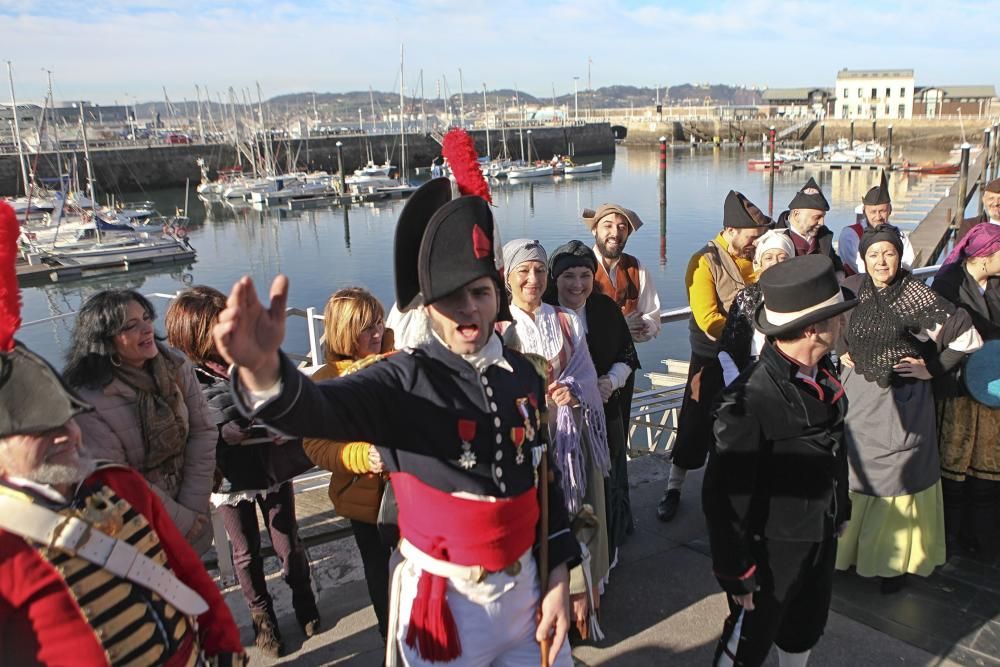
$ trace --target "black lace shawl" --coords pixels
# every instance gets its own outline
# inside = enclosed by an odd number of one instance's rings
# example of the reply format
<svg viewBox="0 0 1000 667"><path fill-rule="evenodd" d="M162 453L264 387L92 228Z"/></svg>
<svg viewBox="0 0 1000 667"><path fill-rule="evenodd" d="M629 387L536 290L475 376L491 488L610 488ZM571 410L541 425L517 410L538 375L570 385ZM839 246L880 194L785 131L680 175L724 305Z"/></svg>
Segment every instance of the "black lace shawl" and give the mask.
<svg viewBox="0 0 1000 667"><path fill-rule="evenodd" d="M916 338L916 334L945 323L955 310L955 306L932 290L905 270L901 270L895 282L881 290L875 287L870 276L866 274L858 292L859 305L851 311L847 335L847 347L856 370L868 380L887 388L893 381L893 367L904 357L926 358L929 346Z"/></svg>
<svg viewBox="0 0 1000 667"><path fill-rule="evenodd" d="M738 292L727 315L725 326L719 342L719 350L728 353L740 371L744 370L750 361L752 342L755 330L754 321L755 313L763 298L761 288L756 284L751 284Z"/></svg>

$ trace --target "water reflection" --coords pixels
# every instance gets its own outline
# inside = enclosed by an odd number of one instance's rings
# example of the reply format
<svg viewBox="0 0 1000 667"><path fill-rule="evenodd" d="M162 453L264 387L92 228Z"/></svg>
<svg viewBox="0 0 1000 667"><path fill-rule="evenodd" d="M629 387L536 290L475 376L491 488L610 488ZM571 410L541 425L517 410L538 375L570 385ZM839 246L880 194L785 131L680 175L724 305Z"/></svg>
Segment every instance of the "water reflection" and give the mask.
<svg viewBox="0 0 1000 667"><path fill-rule="evenodd" d="M226 292L243 273L251 276L264 295L275 273L285 271L291 282L290 304L300 307L323 304L333 290L352 284L367 288L387 306L393 302L392 245L396 220L404 202L388 201L358 206L297 211L281 208L272 210L215 203L191 206L190 240L198 252L197 262L188 268L125 274L86 282L24 289L24 321L29 321L76 309L89 294L109 286L132 285L143 292L174 292L191 283L212 285ZM660 205L659 148L619 147L614 155L593 157L604 161L604 172L585 178L546 178L522 184L498 183L493 186L494 212L503 238L537 238L549 250L571 239L593 242L580 214L582 210L613 201L636 211L645 221L659 220L659 230L649 223L628 240L627 250L650 268L664 309L688 305L682 277L690 256L721 229L723 200L730 189L741 191L761 207L769 195L768 173L748 171L745 160L758 155L760 150L744 151L734 148L676 149L667 153L666 204ZM810 175L817 179L832 206L826 220L835 233L854 221L854 209L867 189L877 183L878 171L807 171L778 171L774 176L774 208L779 213ZM638 346L644 369L655 370L660 359L688 357L686 323L667 325L658 340ZM21 330L20 338L60 366L67 340L65 327L45 325ZM183 204L183 188L143 192L141 198L154 200L162 211ZM904 199L921 177L896 175L889 181L894 201ZM288 333L290 350L302 351L307 343L299 324L292 323Z"/></svg>

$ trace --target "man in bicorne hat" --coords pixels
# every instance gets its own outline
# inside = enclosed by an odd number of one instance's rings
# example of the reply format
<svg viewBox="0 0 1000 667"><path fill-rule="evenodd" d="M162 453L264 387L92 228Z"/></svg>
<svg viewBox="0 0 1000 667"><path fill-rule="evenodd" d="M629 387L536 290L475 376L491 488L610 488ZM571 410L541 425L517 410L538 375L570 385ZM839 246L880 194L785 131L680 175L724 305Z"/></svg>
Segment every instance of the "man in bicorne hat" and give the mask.
<svg viewBox="0 0 1000 667"><path fill-rule="evenodd" d="M842 261L845 275L849 276L866 272L864 261L859 252L860 239L866 229L882 224L888 224L892 209L886 172L882 170L880 184L868 190L862 200L863 219L843 228L838 239L838 253ZM903 267L909 269L914 262L915 254L907 235L903 234L903 250L901 261Z"/></svg>
<svg viewBox="0 0 1000 667"><path fill-rule="evenodd" d="M550 664L571 665L570 649L564 640L569 625L567 566L579 561L579 547L571 532L558 480L539 478L539 465L548 454L543 446L545 389L542 377L524 356L505 347L493 328L498 319L509 317L494 256L493 216L487 202L477 195L452 198L448 178L426 182L406 204L396 227L396 302L408 309L419 292L434 338L420 347L398 352L354 374L315 384L306 380L279 348L283 338L288 283L284 275L274 279L269 310L260 303L248 276L236 284L214 333L218 348L234 365L234 392L250 416L284 432L317 438L370 441L378 446L398 501L401 563L393 572L387 664L421 665L452 661L459 665L538 665L541 641L551 639ZM463 168L449 152L447 135L444 151L457 175ZM549 570L547 590L540 590L541 567ZM547 516L547 534L539 535L539 517ZM546 545L549 562L535 561ZM547 505L540 504L541 491L547 491Z"/></svg>
<svg viewBox="0 0 1000 667"><path fill-rule="evenodd" d="M660 304L654 281L635 256L624 252L628 238L643 225L642 221L634 211L615 204L602 204L597 210L585 209L582 214L583 220L595 238L594 252L598 266L594 279L596 289L614 300L625 316L635 342L644 342L656 337L661 329Z"/></svg>
<svg viewBox="0 0 1000 667"><path fill-rule="evenodd" d="M798 191L789 204L787 213L780 216L778 226L784 228L793 242L796 256L819 254L829 257L833 263L839 278L843 279L843 268L841 260L833 246L834 233L825 225L825 215L830 209L829 204L815 180L811 177L804 186Z"/></svg>
<svg viewBox="0 0 1000 667"><path fill-rule="evenodd" d="M981 223L987 223L996 225L1000 225L1000 178L989 181L983 188L982 198L983 202L983 215L964 219L957 230L955 242L959 242L971 229L974 226Z"/></svg>
<svg viewBox="0 0 1000 667"><path fill-rule="evenodd" d="M138 472L124 466L98 462L84 456L81 432L74 417L93 408L82 401L47 362L13 338L14 330L0 331L0 663L12 665L206 665L202 658L209 655L218 666L245 663L239 632L224 600L193 549L171 520L161 502ZM8 297L0 303L0 327L20 324L14 261L0 269L0 291ZM4 204L0 213L1 224L14 232L0 238L17 239L17 222L11 209Z"/></svg>
<svg viewBox="0 0 1000 667"><path fill-rule="evenodd" d="M724 385L722 366L718 356L718 342L725 326L728 312L737 293L753 281L753 258L757 239L767 231L772 220L741 193L730 191L724 203L723 229L715 238L694 254L689 262L685 279L691 311L689 326L691 357L688 376L679 417L677 435L671 455L672 465L665 492L657 507L658 519L671 522L677 512L686 471L703 467L712 435L712 403Z"/></svg>
<svg viewBox="0 0 1000 667"><path fill-rule="evenodd" d="M846 300L828 257L811 255L794 258L767 269L759 280L764 299L756 314L756 327L769 338L757 364L726 388L716 411L714 439L703 483L703 506L707 522L715 576L728 597L730 612L716 651L715 666L761 666L774 643L778 646L779 667L803 667L825 628L831 596L837 537L849 517L847 452L844 440L845 394L828 354L839 334L844 312L857 304L852 295Z"/></svg>

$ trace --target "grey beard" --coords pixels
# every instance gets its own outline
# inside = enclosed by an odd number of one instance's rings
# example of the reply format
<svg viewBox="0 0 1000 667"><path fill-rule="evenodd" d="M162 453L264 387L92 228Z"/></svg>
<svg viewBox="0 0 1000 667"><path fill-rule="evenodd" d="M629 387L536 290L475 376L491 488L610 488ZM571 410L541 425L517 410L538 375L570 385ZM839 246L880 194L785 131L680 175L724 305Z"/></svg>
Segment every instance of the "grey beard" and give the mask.
<svg viewBox="0 0 1000 667"><path fill-rule="evenodd" d="M96 468L96 462L90 457L81 456L76 465L45 463L38 466L26 479L41 484L53 485L70 484L76 484L87 478Z"/></svg>

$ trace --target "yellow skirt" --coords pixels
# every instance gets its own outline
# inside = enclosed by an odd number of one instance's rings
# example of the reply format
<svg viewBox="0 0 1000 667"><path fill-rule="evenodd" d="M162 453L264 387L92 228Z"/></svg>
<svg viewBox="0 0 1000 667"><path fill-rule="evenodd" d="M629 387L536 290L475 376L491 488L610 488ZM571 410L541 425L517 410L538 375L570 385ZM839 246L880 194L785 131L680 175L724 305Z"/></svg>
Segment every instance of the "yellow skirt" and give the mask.
<svg viewBox="0 0 1000 667"><path fill-rule="evenodd" d="M930 575L936 566L944 564L946 556L943 502L940 480L932 487L913 495L890 497L879 497L850 492L852 504L852 517L838 543L836 568L843 571L855 565L858 574L865 577L893 577L903 574Z"/></svg>

